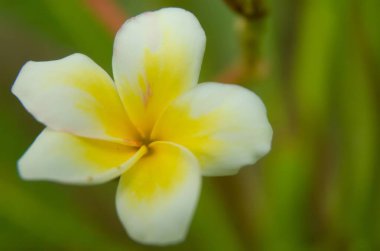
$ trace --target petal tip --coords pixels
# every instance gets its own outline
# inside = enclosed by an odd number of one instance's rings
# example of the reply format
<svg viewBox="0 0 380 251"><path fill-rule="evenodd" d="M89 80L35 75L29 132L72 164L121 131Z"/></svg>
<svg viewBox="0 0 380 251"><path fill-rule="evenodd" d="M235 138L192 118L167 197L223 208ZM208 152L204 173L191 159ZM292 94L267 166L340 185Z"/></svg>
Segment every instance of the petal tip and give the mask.
<svg viewBox="0 0 380 251"><path fill-rule="evenodd" d="M27 61L21 68L21 69L18 74L14 82L14 83L11 88L11 92L17 97L19 98L20 91L22 90L20 84L20 83L24 77L24 75L32 66L35 62L33 61Z"/></svg>
<svg viewBox="0 0 380 251"><path fill-rule="evenodd" d="M25 164L25 155L27 154L24 154L17 162L17 169L18 173L21 178L21 179L26 180L34 180L35 178L33 174L30 171Z"/></svg>
<svg viewBox="0 0 380 251"><path fill-rule="evenodd" d="M126 229L126 232L130 237L133 240L144 245L165 246L175 245L180 243L184 241L186 237L187 233L183 233L180 231L178 231L177 235L171 237L170 239L158 238L155 236L151 236L143 234L138 235L134 233L130 232L129 233Z"/></svg>

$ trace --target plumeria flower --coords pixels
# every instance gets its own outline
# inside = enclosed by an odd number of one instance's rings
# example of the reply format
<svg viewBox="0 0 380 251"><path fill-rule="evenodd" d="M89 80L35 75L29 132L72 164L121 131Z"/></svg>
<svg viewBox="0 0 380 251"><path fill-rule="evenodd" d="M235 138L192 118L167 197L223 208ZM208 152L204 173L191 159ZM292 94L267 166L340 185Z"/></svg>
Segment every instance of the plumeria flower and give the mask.
<svg viewBox="0 0 380 251"><path fill-rule="evenodd" d="M19 173L24 180L45 180L75 184L99 184L120 177L116 198L117 213L128 234L135 240L142 243L162 245L179 242L185 238L199 195L202 175L209 176L231 175L237 173L240 167L254 163L270 150L272 130L267 118L265 108L259 97L250 91L239 86L216 83L197 84L205 45L205 34L197 19L189 12L176 8L167 8L156 11L144 13L127 21L118 32L115 39L112 63L114 80L86 55L76 54L54 61L26 63L20 71L12 90L29 112L46 127L18 162Z"/></svg>

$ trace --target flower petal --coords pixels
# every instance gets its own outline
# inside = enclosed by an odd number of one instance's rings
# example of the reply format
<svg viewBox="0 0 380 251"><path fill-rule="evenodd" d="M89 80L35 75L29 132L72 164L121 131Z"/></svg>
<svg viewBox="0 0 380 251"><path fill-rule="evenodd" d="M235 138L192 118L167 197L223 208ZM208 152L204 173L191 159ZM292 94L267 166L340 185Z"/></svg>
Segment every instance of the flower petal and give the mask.
<svg viewBox="0 0 380 251"><path fill-rule="evenodd" d="M148 135L156 120L169 102L184 92L194 87L197 83L205 45L205 33L194 15L187 11L176 8L167 8L152 12L144 13L127 21L118 32L115 39L113 58L113 67L114 77L124 104L132 121L144 136Z"/></svg>
<svg viewBox="0 0 380 251"><path fill-rule="evenodd" d="M154 142L149 147L149 152L121 177L120 183L118 188L116 202L118 215L131 238L142 243L164 245L178 242L184 239L192 217L198 197L199 193L201 178L198 163L192 153L183 147L172 143L164 142Z"/></svg>
<svg viewBox="0 0 380 251"><path fill-rule="evenodd" d="M204 83L175 100L167 109L158 122L152 133L152 139L170 141L180 144L191 150L199 160L204 175L227 175L236 173L242 165L253 164L270 150L272 135L272 130L266 115L266 110L260 98L247 89L234 85L211 83Z"/></svg>
<svg viewBox="0 0 380 251"><path fill-rule="evenodd" d="M47 129L45 129L18 162L18 166L21 177L25 179L36 180L50 180L64 183L87 184L96 184L105 182L119 176L137 161L142 155L146 153L146 146L139 149L132 147L100 140L89 139Z"/></svg>
<svg viewBox="0 0 380 251"><path fill-rule="evenodd" d="M20 100L28 111L33 114L36 118L50 128L60 131L64 131L81 136L111 140L132 140L137 137L137 133L127 116L112 80L105 71L85 55L79 54L74 54L59 60L42 62L29 62L24 65L18 76L12 89L12 91Z"/></svg>

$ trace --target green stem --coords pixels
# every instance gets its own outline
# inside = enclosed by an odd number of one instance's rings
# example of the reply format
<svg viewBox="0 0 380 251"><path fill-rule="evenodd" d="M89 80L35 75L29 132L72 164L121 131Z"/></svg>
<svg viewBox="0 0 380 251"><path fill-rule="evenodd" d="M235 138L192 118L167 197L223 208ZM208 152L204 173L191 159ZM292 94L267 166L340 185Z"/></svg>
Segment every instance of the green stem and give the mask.
<svg viewBox="0 0 380 251"><path fill-rule="evenodd" d="M266 72L262 65L261 50L262 44L264 23L267 12L262 0L224 0L229 7L239 15L238 24L238 29L241 46L241 55L237 67L232 67L233 73L222 74L222 76L233 76L232 82L241 83L247 82L253 78L256 79L261 79Z"/></svg>
<svg viewBox="0 0 380 251"><path fill-rule="evenodd" d="M249 77L259 77L263 74L260 74L260 66L262 61L261 52L261 44L262 44L264 20L262 19L249 19L242 17L239 21L240 37L242 52L241 58L242 62L242 66L244 67L246 76Z"/></svg>

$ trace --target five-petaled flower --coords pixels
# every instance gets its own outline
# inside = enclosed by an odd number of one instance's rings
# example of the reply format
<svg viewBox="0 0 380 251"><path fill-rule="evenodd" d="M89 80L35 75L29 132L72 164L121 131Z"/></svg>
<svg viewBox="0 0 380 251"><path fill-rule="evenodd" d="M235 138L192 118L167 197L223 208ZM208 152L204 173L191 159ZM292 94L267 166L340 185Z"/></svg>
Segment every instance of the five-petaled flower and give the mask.
<svg viewBox="0 0 380 251"><path fill-rule="evenodd" d="M120 176L116 199L117 213L125 229L133 239L146 244L166 244L179 242L184 239L198 199L201 183L201 176L218 176L235 174L244 165L252 164L269 151L273 132L267 118L264 105L255 94L239 86L216 83L197 84L205 46L205 33L197 20L190 12L175 8L167 8L152 12L147 12L127 21L116 35L112 60L114 80L89 58L81 54L75 54L56 61L40 62L28 62L20 71L12 90L29 112L38 120L47 126L19 161L18 165L21 178L35 180L46 180L76 184L99 184Z"/></svg>

